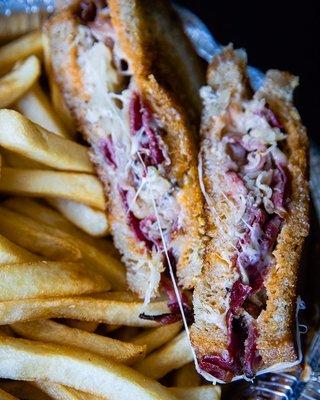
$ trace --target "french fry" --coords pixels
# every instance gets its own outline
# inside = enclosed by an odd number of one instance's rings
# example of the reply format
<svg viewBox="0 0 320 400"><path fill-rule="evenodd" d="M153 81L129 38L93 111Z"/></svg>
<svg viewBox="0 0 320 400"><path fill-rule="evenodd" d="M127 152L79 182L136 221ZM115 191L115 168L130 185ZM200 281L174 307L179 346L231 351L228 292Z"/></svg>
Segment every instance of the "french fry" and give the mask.
<svg viewBox="0 0 320 400"><path fill-rule="evenodd" d="M198 374L196 370L193 362L191 362L176 370L173 378L173 382L175 386L180 387L185 387L200 386L201 382L201 378L199 374Z"/></svg>
<svg viewBox="0 0 320 400"><path fill-rule="evenodd" d="M3 168L0 183L0 192L8 194L14 194L22 196L35 197L56 197L78 201L97 208L101 210L105 210L105 201L102 186L99 180L94 176L88 174L54 171L27 169Z"/></svg>
<svg viewBox="0 0 320 400"><path fill-rule="evenodd" d="M179 399L182 400L220 400L221 396L221 390L220 386L207 385L203 386L191 387L179 388L175 388L173 387L168 389Z"/></svg>
<svg viewBox="0 0 320 400"><path fill-rule="evenodd" d="M37 201L38 200L27 198L17 197L15 198L10 198L1 203L5 206L5 207L18 212L46 225L59 229L96 247L101 251L115 258L118 258L118 254L110 240L101 240L95 239L81 231L70 222L62 215L48 206Z"/></svg>
<svg viewBox="0 0 320 400"><path fill-rule="evenodd" d="M50 397L32 384L27 382L19 381L0 381L0 387L11 394L18 397L22 399L35 400L51 400L51 397Z"/></svg>
<svg viewBox="0 0 320 400"><path fill-rule="evenodd" d="M93 238L77 228L58 212L39 202L33 199L20 197L18 198L10 198L1 203L8 208L11 209L45 224L59 229L97 248L110 256L119 260L120 256L118 252L111 241L106 239L99 239Z"/></svg>
<svg viewBox="0 0 320 400"><path fill-rule="evenodd" d="M72 328L74 328L91 333L92 333L96 330L99 325L99 323L92 321L82 321L70 319L67 319L63 321L64 324Z"/></svg>
<svg viewBox="0 0 320 400"><path fill-rule="evenodd" d="M0 325L5 325L17 322L23 322L41 319L60 318L66 318L100 322L112 325L120 325L142 327L154 327L160 325L156 322L138 318L143 306L143 302L137 303L116 301L86 296L68 297L16 300L12 301L0 302ZM163 301L149 303L145 310L150 315L158 315L168 312L167 302Z"/></svg>
<svg viewBox="0 0 320 400"><path fill-rule="evenodd" d="M76 226L88 234L94 237L101 237L106 236L109 232L109 225L107 220L106 213L88 206L84 204L73 201L56 198L54 199L48 199L49 204L59 211L63 215Z"/></svg>
<svg viewBox="0 0 320 400"><path fill-rule="evenodd" d="M141 301L138 296L134 293L129 291L111 291L113 292L103 293L97 293L94 297L100 298L117 301L130 302L141 302Z"/></svg>
<svg viewBox="0 0 320 400"><path fill-rule="evenodd" d="M191 350L189 340L186 332L182 332L160 349L150 354L144 359L135 364L134 366L138 371L147 376L154 379L160 379L172 370L179 368L193 360L193 356Z"/></svg>
<svg viewBox="0 0 320 400"><path fill-rule="evenodd" d="M145 357L145 346L140 345L136 345L126 342L95 334L68 327L62 324L48 320L20 323L11 325L12 329L20 336L29 339L36 340L70 346L74 346L79 348L105 357L126 365L130 365L137 361Z"/></svg>
<svg viewBox="0 0 320 400"><path fill-rule="evenodd" d="M181 330L182 324L180 321L175 323L161 326L157 328L151 329L141 333L129 340L130 342L135 344L146 345L146 354L148 354L162 346L175 337L179 332Z"/></svg>
<svg viewBox="0 0 320 400"><path fill-rule="evenodd" d="M71 235L53 227L45 225L19 213L13 212L4 207L0 207L0 216L3 220L0 226L0 234L4 235L17 244L31 251L39 253L45 257L51 259L56 259L81 260L86 264L88 268L95 270L108 278L115 289L122 289L126 288L125 268L119 261L91 245L85 241ZM71 249L69 253L64 252L67 248Z"/></svg>
<svg viewBox="0 0 320 400"><path fill-rule="evenodd" d="M46 225L55 228L68 232L69 228L73 234L78 230L71 225L63 216L56 211L42 203L34 199L19 197L11 197L2 202L1 205L13 211L26 216Z"/></svg>
<svg viewBox="0 0 320 400"><path fill-rule="evenodd" d="M63 234L56 235L56 229L37 223L31 219L0 206L0 217L1 221L0 228L0 234L5 236L14 243L30 251L49 259L56 260L65 260L74 261L82 259L81 252L77 245L69 241Z"/></svg>
<svg viewBox="0 0 320 400"><path fill-rule="evenodd" d="M5 162L5 166L17 168L30 169L51 169L51 168L31 159L18 154L4 148L1 148L1 153L3 157Z"/></svg>
<svg viewBox="0 0 320 400"><path fill-rule="evenodd" d="M0 265L0 301L17 300L31 298L43 298L47 297L75 295L105 291L110 289L110 283L102 276L87 270L80 263L44 261L37 261L37 262L18 264Z"/></svg>
<svg viewBox="0 0 320 400"><path fill-rule="evenodd" d="M103 333L108 334L117 330L122 327L120 326L122 325L110 325L104 324L103 327Z"/></svg>
<svg viewBox="0 0 320 400"><path fill-rule="evenodd" d="M21 247L15 244L0 234L0 264L9 264L20 263L30 261L35 261L40 259L37 255L33 254Z"/></svg>
<svg viewBox="0 0 320 400"><path fill-rule="evenodd" d="M144 376L128 367L81 350L45 343L36 342L23 339L1 337L0 342L0 376L10 379L51 381L99 396L105 397L109 400L178 400L167 388L157 382Z"/></svg>
<svg viewBox="0 0 320 400"><path fill-rule="evenodd" d="M8 336L10 337L15 336L14 333L10 327L11 326L5 325L1 326L0 327L0 336Z"/></svg>
<svg viewBox="0 0 320 400"><path fill-rule="evenodd" d="M33 122L41 126L49 131L61 136L66 137L70 137L67 131L64 127L61 121L57 116L46 94L37 82L29 91L16 102L15 107L22 114Z"/></svg>
<svg viewBox="0 0 320 400"><path fill-rule="evenodd" d="M136 327L131 327L123 326L118 329L113 336L115 338L121 341L128 342L140 332L140 328ZM146 348L146 346L143 347Z"/></svg>
<svg viewBox="0 0 320 400"><path fill-rule="evenodd" d="M30 384L41 390L49 396L50 396L50 399L57 400L106 400L102 398L92 395L88 393L81 392L79 391L53 382L37 381Z"/></svg>
<svg viewBox="0 0 320 400"><path fill-rule="evenodd" d="M13 70L0 78L0 109L8 106L15 102L23 95L28 91L37 80L40 74L40 64L39 59L35 56L30 56Z"/></svg>
<svg viewBox="0 0 320 400"><path fill-rule="evenodd" d="M3 400L20 400L16 397L15 397L1 389L0 390L0 399Z"/></svg>
<svg viewBox="0 0 320 400"><path fill-rule="evenodd" d="M40 31L36 31L27 34L1 47L0 48L0 75L7 72L18 61L20 61L32 55L41 56L42 52L42 40Z"/></svg>
<svg viewBox="0 0 320 400"><path fill-rule="evenodd" d="M13 110L5 109L0 111L0 145L7 149L32 159L48 166L59 170L91 173L95 171L89 158L88 148L68 139L51 132L40 126L34 123L21 114Z"/></svg>

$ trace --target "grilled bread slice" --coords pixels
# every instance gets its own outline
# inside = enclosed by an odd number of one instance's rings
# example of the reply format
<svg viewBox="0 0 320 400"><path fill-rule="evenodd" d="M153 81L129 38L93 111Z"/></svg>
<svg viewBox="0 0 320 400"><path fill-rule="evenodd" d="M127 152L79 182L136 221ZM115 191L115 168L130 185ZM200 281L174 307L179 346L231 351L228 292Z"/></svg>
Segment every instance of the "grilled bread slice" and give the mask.
<svg viewBox="0 0 320 400"><path fill-rule="evenodd" d="M206 199L206 230L210 239L205 251L204 265L201 276L195 285L194 296L195 322L191 330L191 338L202 370L221 381L226 382L238 376L252 377L257 371L272 367L282 369L297 361L297 350L295 346L295 319L299 262L304 240L308 233L308 205L309 201L307 175L308 140L297 111L292 104L292 94L298 79L288 73L275 70L268 71L263 86L253 95L248 85L246 73L246 53L241 50L234 51L230 45L214 58L208 69L207 85L200 90L204 105L201 130L201 143L199 173L202 189Z"/></svg>
<svg viewBox="0 0 320 400"><path fill-rule="evenodd" d="M103 7L93 2L77 2L53 16L46 25L45 31L49 39L53 69L56 80L84 138L91 144L92 158L105 188L108 205L107 213L115 243L122 255L126 265L129 287L148 301L158 293L162 273L166 274L169 263L179 276L181 285L186 288L193 287L195 279L201 269L203 246L202 238L204 220L202 216L203 204L197 176L197 142L195 134L197 123L200 119L200 101L198 90L202 83L201 65L183 32L180 22L167 1L153 0L152 8L147 0L111 0Z"/></svg>

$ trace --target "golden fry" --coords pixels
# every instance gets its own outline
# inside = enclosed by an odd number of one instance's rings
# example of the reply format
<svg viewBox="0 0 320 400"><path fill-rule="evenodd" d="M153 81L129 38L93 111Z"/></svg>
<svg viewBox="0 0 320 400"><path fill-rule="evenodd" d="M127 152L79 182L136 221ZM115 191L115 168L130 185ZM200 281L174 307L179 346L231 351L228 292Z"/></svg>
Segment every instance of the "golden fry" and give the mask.
<svg viewBox="0 0 320 400"><path fill-rule="evenodd" d="M11 394L18 397L22 399L35 400L51 400L51 397L50 397L31 383L20 381L0 381L0 387Z"/></svg>
<svg viewBox="0 0 320 400"><path fill-rule="evenodd" d="M90 321L83 321L71 319L67 319L63 321L64 324L72 328L74 328L91 333L92 333L96 330L99 325L99 323L98 322Z"/></svg>
<svg viewBox="0 0 320 400"><path fill-rule="evenodd" d="M36 161L53 168L65 171L83 172L90 173L94 172L92 164L89 158L88 148L49 131L39 125L37 125L21 114L13 110L5 109L0 111L0 145L5 148Z"/></svg>
<svg viewBox="0 0 320 400"><path fill-rule="evenodd" d="M39 260L39 258L37 255L33 254L21 247L15 244L0 234L0 264L9 264L20 263Z"/></svg>
<svg viewBox="0 0 320 400"><path fill-rule="evenodd" d="M91 271L86 270L84 266L78 263L45 261L39 261L20 264L0 265L0 301L17 300L31 298L41 298L57 296L80 295L80 294L100 292L110 289L110 285L105 278Z"/></svg>
<svg viewBox="0 0 320 400"><path fill-rule="evenodd" d="M76 244L72 243L62 234L57 235L57 230L53 228L38 223L31 219L0 206L0 217L1 221L0 228L0 234L5 236L14 243L46 258L54 260L65 260L74 261L82 259L81 252Z"/></svg>
<svg viewBox="0 0 320 400"><path fill-rule="evenodd" d="M145 355L145 346L136 345L111 338L91 333L68 327L62 324L48 320L30 322L12 324L13 330L20 336L29 339L36 340L64 345L73 346L83 349L124 364L130 365L137 361L142 359Z"/></svg>
<svg viewBox="0 0 320 400"><path fill-rule="evenodd" d="M16 102L15 107L22 114L33 122L41 126L49 131L61 136L66 137L70 137L67 131L64 127L60 119L59 119L48 98L38 83L36 83L29 91Z"/></svg>
<svg viewBox="0 0 320 400"><path fill-rule="evenodd" d="M182 323L177 321L176 323L165 325L157 328L146 330L148 331L143 332L129 340L132 343L138 344L142 345L143 344L147 346L146 354L148 354L162 346L174 338L180 331L182 327Z"/></svg>
<svg viewBox="0 0 320 400"><path fill-rule="evenodd" d="M40 63L37 57L33 56L30 56L13 70L1 78L0 79L0 108L6 107L12 104L28 91L37 80L40 74Z"/></svg>
<svg viewBox="0 0 320 400"><path fill-rule="evenodd" d="M0 48L0 75L7 72L17 61L20 61L32 55L41 56L42 50L42 40L40 31L36 31L27 34L1 47Z"/></svg>
<svg viewBox="0 0 320 400"><path fill-rule="evenodd" d="M1 148L1 153L3 157L5 162L5 166L10 167L28 169L51 169L51 168L31 159L18 154L4 148Z"/></svg>
<svg viewBox="0 0 320 400"><path fill-rule="evenodd" d="M190 346L189 339L185 331L177 336L160 349L152 353L144 359L139 362L134 366L138 371L147 376L154 379L160 379L172 370L179 368L193 360L193 357Z"/></svg>
<svg viewBox="0 0 320 400"><path fill-rule="evenodd" d="M106 236L109 232L109 225L107 220L106 213L88 206L84 204L73 201L56 198L54 199L49 199L48 202L77 227L93 237L101 237Z"/></svg>
<svg viewBox="0 0 320 400"><path fill-rule="evenodd" d="M19 399L15 397L1 389L0 390L0 399L3 400L19 400Z"/></svg>
<svg viewBox="0 0 320 400"><path fill-rule="evenodd" d="M200 386L201 382L201 378L197 371L196 370L193 362L191 362L176 370L174 376L173 381L175 386L180 387L185 387Z"/></svg>
<svg viewBox="0 0 320 400"><path fill-rule="evenodd" d="M121 262L82 239L69 234L59 229L42 224L46 214L36 213L27 205L31 203L26 203L25 209L19 208L19 213L12 212L4 207L0 207L0 216L4 220L0 227L0 233L8 237L9 239L33 252L37 252L49 259L75 260L80 259L90 268L100 273L108 278L115 289L122 289L126 288L125 269ZM42 222L38 222L33 219L22 215L23 213L34 217ZM70 248L69 252L65 251Z"/></svg>
<svg viewBox="0 0 320 400"><path fill-rule="evenodd" d="M28 169L3 168L0 183L0 192L9 194L13 194L32 197L58 197L78 201L97 208L101 210L105 210L105 201L102 186L99 180L94 176L86 174L56 171Z"/></svg>
<svg viewBox="0 0 320 400"><path fill-rule="evenodd" d="M38 381L30 384L46 393L51 399L56 400L106 400L102 398L92 395L88 393L81 392L77 390L56 383L43 381Z"/></svg>
<svg viewBox="0 0 320 400"><path fill-rule="evenodd" d="M0 338L0 376L11 379L51 381L100 396L106 397L110 400L158 400L162 399L171 400L178 400L167 388L157 382L144 376L130 368L95 355L91 353L76 349L58 345L13 338Z"/></svg>
<svg viewBox="0 0 320 400"><path fill-rule="evenodd" d="M0 324L5 325L14 323L41 319L58 318L68 318L89 321L103 322L112 325L120 325L142 327L153 327L158 326L157 322L138 318L143 308L143 302L137 303L110 300L86 296L79 296L77 297L69 297L17 300L4 302L0 302ZM168 312L167 302L163 301L157 301L149 304L144 311L151 315L157 315Z"/></svg>
<svg viewBox="0 0 320 400"><path fill-rule="evenodd" d="M62 215L58 212L34 199L19 197L10 198L1 203L3 206L33 219L44 224L61 230L98 248L113 257L115 253L115 249L110 241L104 240L99 240L95 239L81 231ZM46 201L51 205L54 200L54 198Z"/></svg>

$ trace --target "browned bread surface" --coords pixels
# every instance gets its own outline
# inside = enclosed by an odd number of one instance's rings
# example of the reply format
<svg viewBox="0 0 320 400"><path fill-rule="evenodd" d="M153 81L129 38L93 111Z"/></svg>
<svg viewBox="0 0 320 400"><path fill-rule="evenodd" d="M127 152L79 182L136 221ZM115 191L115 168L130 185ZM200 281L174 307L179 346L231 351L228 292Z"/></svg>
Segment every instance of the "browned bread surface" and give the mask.
<svg viewBox="0 0 320 400"><path fill-rule="evenodd" d="M286 219L274 251L275 262L266 277L267 302L266 309L262 311L256 322L259 335L257 345L259 352L262 357L264 368L278 363L295 361L297 357L295 346L295 319L298 273L302 247L309 228L309 198L307 176L308 141L305 129L302 124L298 113L292 104L290 96L297 80L289 74L276 71L269 71L263 86L255 96L265 98L271 109L277 116L282 124L287 135L285 148L291 180L291 200ZM220 313L226 312L227 289L237 278L238 274L230 262L222 260L221 251L227 249L221 246L218 230L213 223L211 209L207 206L206 212L207 230L211 238L206 249L205 262L201 276L196 284L194 293L195 315L195 323L191 329L192 342L199 357L209 354L219 354L227 348L227 335L225 330L206 319L206 306ZM248 91L245 85L246 79L243 75L246 64L242 53L236 53L228 47L208 68L208 82L214 89L227 90L236 99L247 98ZM203 115L202 139L205 146L207 136L217 123L213 115L223 114L226 105L220 104L220 110L212 110L212 115ZM209 198L213 199L219 188L210 186L209 171L204 169L204 185ZM216 208L221 214L230 212L230 209L221 209L222 205L216 203ZM227 247L228 239L226 235L225 242Z"/></svg>
<svg viewBox="0 0 320 400"><path fill-rule="evenodd" d="M109 1L112 18L121 47L126 55L133 71L135 83L143 97L147 98L157 116L161 121L167 133L164 139L168 147L172 165L170 176L176 179L180 187L178 201L185 215L184 250L179 261L177 271L183 285L187 287L193 286L193 277L199 273L201 260L200 255L203 246L201 238L203 221L202 212L202 196L198 185L197 170L197 140L195 134L195 125L198 118L199 104L198 89L201 83L201 67L182 31L179 22L167 2L156 1L151 11L146 1L133 1ZM50 39L53 67L56 79L63 93L65 99L77 123L78 128L93 147L97 148L95 131L99 128L87 120L85 116L86 103L89 99L77 59L77 50L78 22L72 9L66 9L53 16L46 25L46 31ZM126 226L126 216L122 208L120 199L110 191L101 157L94 150L93 157L98 173L106 188L106 193L109 198L108 215L117 247L128 259L139 260L142 256L141 247ZM148 270L143 267L139 271L129 267L128 276L130 286L142 296L146 289ZM190 262L191 258L197 258L196 262ZM107 135L109 127L104 127Z"/></svg>

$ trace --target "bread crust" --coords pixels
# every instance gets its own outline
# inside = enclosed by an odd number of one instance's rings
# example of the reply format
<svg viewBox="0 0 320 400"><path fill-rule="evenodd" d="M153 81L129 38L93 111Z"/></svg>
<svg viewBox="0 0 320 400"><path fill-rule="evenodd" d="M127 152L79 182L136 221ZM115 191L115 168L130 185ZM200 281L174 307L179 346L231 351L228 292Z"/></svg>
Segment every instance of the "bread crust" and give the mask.
<svg viewBox="0 0 320 400"><path fill-rule="evenodd" d="M254 97L265 98L271 109L279 119L287 135L285 150L288 161L288 167L291 178L291 200L285 222L278 237L277 245L273 252L275 263L269 270L265 279L267 295L266 309L262 311L256 321L258 334L257 347L263 362L262 368L266 368L278 363L291 362L297 360L295 333L295 319L299 265L303 244L309 230L309 193L307 177L308 157L308 139L298 113L291 101L290 94L297 81L290 74L277 71L268 71L264 85ZM203 321L204 308L209 306L223 314L226 310L224 304L228 304L228 293L226 289L226 282L232 284L240 276L230 262L224 261L221 256L223 249L217 249L217 229L214 225L210 208L206 206L207 232L211 238L206 249L205 261L202 273L195 286L194 298L196 323L192 327L191 336L198 358L210 354L221 354L227 349L228 341L226 330L213 323ZM248 95L244 73L245 62L229 47L208 67L208 81L214 89L227 89L236 99ZM209 116L204 116L201 131L202 129L202 143L213 128L213 123ZM204 168L204 184L210 198L217 188L210 186L209 171ZM209 297L210 289L214 295Z"/></svg>
<svg viewBox="0 0 320 400"><path fill-rule="evenodd" d="M176 18L166 2L156 1L151 12L145 1L109 1L112 20L121 48L126 55L133 73L135 83L142 95L151 105L156 116L162 123L167 134L164 139L168 147L172 166L169 176L179 183L178 201L183 212L185 224L184 249L177 266L177 273L183 287L192 287L194 283L194 276L200 272L201 264L203 218L202 214L203 208L202 196L198 186L197 163L197 146L195 128L199 114L199 99L197 90L201 83L202 74L196 58L179 25L175 26ZM72 8L60 12L46 24L46 31L50 39L53 67L56 79L80 131L91 145L95 146L92 131L97 128L86 120L84 107L88 97L77 59L77 22ZM96 165L98 174L105 186L107 198L111 199L108 204L107 214L116 245L121 252L135 254L137 259L142 258L143 250L126 225L126 216L118 195L111 192L102 163L96 152L92 152L92 158ZM193 80L188 79L187 72L179 70L174 72L163 57L176 45L163 35L164 26L154 32L150 31L156 17L160 12L164 17L157 20L165 20L165 28L172 28L177 37L181 38L185 58L190 58L187 63L189 70L195 71ZM138 275L134 268L128 268L128 278L130 287L142 296L145 294L148 270L141 270ZM184 62L174 52L170 56L172 62L183 69ZM191 267L190 259L193 252L197 253L198 260L196 268ZM156 47L165 48L165 44L170 45L168 52L158 53ZM158 71L155 62L158 58L161 67ZM188 115L184 109L195 110ZM176 76L177 71L181 74L181 79ZM177 82L180 84L179 92Z"/></svg>

